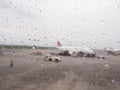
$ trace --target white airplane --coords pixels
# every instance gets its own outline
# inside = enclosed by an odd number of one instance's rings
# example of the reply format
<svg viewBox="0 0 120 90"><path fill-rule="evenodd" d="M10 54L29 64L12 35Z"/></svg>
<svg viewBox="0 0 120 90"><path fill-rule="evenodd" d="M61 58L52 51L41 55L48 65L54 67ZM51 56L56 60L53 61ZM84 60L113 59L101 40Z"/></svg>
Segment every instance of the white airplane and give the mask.
<svg viewBox="0 0 120 90"><path fill-rule="evenodd" d="M116 56L120 55L120 49L110 48L106 48L108 49L104 49L106 54L111 54Z"/></svg>
<svg viewBox="0 0 120 90"><path fill-rule="evenodd" d="M95 53L91 48L87 47L80 47L66 46L62 46L60 42L58 40L57 43L57 48L63 51L68 51L70 55L75 54L73 53L78 53L85 54L87 56L95 56Z"/></svg>

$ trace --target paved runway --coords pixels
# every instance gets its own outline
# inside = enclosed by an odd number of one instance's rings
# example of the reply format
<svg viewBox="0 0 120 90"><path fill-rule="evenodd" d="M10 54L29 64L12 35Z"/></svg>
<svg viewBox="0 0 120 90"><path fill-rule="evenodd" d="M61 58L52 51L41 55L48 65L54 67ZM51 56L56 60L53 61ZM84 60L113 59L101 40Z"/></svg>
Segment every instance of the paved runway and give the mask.
<svg viewBox="0 0 120 90"><path fill-rule="evenodd" d="M76 57L64 56L60 56L61 58L61 62L51 62L42 60L42 56L34 55L30 55L31 50L20 49L17 49L13 50L0 50L1 51L3 55L0 55L0 90L120 90L120 71L119 66L120 68L120 56L104 55L107 59L101 60L97 58L85 58L79 57L81 58ZM60 52L57 50L39 50L42 52L46 53L55 52ZM10 68L10 60L13 59L14 61L13 66L14 67ZM97 51L98 55L103 55L103 53ZM15 51L15 54L12 52Z"/></svg>

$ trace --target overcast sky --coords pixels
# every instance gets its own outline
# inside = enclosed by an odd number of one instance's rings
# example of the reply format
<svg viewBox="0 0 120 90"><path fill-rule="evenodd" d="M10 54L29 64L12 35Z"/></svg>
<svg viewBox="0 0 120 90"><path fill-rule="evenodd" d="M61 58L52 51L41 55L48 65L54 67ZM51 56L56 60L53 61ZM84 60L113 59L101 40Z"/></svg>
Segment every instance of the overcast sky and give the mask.
<svg viewBox="0 0 120 90"><path fill-rule="evenodd" d="M49 46L56 46L56 41L59 40L63 45L82 46L88 46L94 48L100 48L109 47L120 48L120 0L0 0L0 43L3 44L13 44L28 45Z"/></svg>

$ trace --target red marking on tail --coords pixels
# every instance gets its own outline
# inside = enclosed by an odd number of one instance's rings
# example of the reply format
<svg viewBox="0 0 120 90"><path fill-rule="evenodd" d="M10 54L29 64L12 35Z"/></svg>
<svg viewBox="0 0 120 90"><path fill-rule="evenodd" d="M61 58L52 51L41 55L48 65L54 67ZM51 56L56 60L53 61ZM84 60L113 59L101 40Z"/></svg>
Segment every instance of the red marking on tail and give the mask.
<svg viewBox="0 0 120 90"><path fill-rule="evenodd" d="M58 47L62 46L60 42L58 40L57 42L57 47Z"/></svg>

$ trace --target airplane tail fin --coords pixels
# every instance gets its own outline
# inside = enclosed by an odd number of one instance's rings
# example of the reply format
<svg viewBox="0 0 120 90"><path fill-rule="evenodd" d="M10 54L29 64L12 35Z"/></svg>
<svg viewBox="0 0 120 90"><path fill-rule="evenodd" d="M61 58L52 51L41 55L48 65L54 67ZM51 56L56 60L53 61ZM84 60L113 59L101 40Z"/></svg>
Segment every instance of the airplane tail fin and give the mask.
<svg viewBox="0 0 120 90"><path fill-rule="evenodd" d="M57 42L57 47L61 47L62 46L60 42L58 40Z"/></svg>

